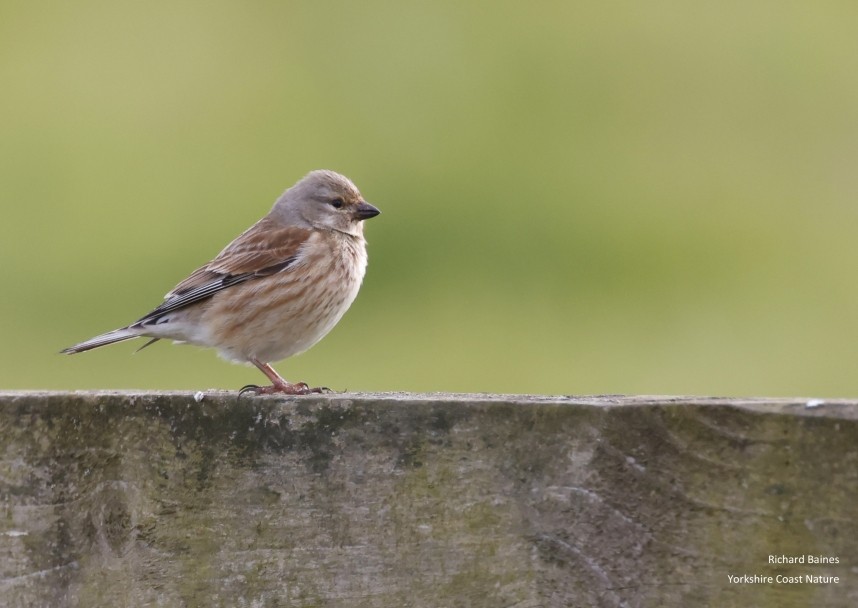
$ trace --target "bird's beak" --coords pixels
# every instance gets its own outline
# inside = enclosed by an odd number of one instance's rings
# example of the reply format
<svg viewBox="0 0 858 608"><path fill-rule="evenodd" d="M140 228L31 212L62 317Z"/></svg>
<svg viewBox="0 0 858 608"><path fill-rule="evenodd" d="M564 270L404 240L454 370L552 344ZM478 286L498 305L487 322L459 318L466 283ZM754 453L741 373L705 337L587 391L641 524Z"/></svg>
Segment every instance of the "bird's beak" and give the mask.
<svg viewBox="0 0 858 608"><path fill-rule="evenodd" d="M362 201L356 205L353 212L353 216L358 220L365 220L376 216L380 214L379 209L364 201Z"/></svg>

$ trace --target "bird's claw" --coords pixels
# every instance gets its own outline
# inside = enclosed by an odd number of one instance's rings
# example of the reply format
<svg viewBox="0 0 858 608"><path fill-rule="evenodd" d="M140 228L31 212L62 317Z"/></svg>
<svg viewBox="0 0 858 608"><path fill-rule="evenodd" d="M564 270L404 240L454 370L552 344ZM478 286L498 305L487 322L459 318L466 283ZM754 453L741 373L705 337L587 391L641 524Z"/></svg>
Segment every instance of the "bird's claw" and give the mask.
<svg viewBox="0 0 858 608"><path fill-rule="evenodd" d="M238 394L239 398L241 397L246 393L250 392L256 394L258 394L259 389L262 388L257 385L249 384L244 386L239 390Z"/></svg>
<svg viewBox="0 0 858 608"><path fill-rule="evenodd" d="M251 384L246 385L239 390L239 398L246 393L252 393L256 395L277 394L297 395L322 394L334 392L327 387L316 387L312 388L302 381L297 383L288 383L280 385L262 386Z"/></svg>

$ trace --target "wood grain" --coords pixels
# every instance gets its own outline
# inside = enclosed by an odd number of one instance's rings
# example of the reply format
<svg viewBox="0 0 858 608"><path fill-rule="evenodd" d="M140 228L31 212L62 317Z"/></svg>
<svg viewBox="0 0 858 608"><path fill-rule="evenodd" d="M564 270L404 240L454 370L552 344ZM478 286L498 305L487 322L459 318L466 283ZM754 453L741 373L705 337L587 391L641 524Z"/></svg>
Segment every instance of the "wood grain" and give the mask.
<svg viewBox="0 0 858 608"><path fill-rule="evenodd" d="M0 392L0 603L5 606L513 607L620 606L855 606L858 598L858 402L797 399L727 399L679 397L343 394L286 398L236 397L234 393L207 392L199 402L191 393L82 392L78 393ZM837 575L838 584L730 584L728 575ZM836 556L837 564L769 564L769 556Z"/></svg>

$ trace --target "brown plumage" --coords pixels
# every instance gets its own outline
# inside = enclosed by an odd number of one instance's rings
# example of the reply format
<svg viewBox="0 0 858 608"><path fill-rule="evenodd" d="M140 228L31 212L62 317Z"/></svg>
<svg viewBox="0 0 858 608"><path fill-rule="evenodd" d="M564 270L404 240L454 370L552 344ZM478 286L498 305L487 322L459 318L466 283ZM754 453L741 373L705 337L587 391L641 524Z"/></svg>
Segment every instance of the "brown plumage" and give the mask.
<svg viewBox="0 0 858 608"><path fill-rule="evenodd" d="M296 395L317 391L302 383L291 384L274 372L269 363L303 352L324 337L340 319L357 295L367 263L362 221L378 215L379 210L366 202L350 180L332 171L319 170L310 173L282 195L269 213L228 245L211 261L195 271L167 294L162 304L136 322L65 349L62 353L73 354L135 337L150 337L150 343L162 339L214 348L227 360L255 364L273 383L268 387L244 387L259 393L283 392Z"/></svg>

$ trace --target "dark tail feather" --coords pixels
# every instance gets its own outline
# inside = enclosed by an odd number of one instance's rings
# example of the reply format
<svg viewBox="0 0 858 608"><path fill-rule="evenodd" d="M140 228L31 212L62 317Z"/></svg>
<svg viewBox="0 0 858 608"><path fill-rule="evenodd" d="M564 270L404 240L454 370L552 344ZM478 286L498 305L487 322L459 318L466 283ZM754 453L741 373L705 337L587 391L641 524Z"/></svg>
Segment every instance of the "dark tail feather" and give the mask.
<svg viewBox="0 0 858 608"><path fill-rule="evenodd" d="M135 354L136 353L151 345L160 340L160 338L152 338L144 344L142 346L135 350Z"/></svg>
<svg viewBox="0 0 858 608"><path fill-rule="evenodd" d="M137 330L126 327L102 334L84 342L75 345L62 350L60 354L73 354L86 351L110 344L138 337L141 335Z"/></svg>

